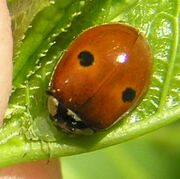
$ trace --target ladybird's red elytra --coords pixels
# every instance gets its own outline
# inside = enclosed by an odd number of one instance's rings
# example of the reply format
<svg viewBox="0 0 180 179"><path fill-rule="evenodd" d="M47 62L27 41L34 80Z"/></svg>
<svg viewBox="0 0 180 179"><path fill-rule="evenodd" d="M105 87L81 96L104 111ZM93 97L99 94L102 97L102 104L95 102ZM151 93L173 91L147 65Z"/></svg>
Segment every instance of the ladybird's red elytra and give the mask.
<svg viewBox="0 0 180 179"><path fill-rule="evenodd" d="M93 27L83 32L72 42L56 67L51 80L50 87L51 95L48 102L49 110L53 118L60 127L67 132L76 133L89 133L109 128L125 115L128 112L138 105L148 88L150 82L152 70L152 60L150 48L146 39L139 31L132 27L124 24L115 23L113 24L106 24Z"/></svg>

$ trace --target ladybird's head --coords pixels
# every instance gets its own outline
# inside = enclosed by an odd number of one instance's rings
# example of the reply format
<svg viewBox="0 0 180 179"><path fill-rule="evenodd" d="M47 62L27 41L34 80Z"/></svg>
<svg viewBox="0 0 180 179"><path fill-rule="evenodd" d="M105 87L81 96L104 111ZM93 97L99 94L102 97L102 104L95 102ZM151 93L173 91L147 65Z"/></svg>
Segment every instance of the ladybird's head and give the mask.
<svg viewBox="0 0 180 179"><path fill-rule="evenodd" d="M55 125L59 126L62 130L68 133L71 133L79 135L90 135L94 133L95 131L95 130L90 128L85 124L84 124L79 116L71 110L65 107L65 106L62 101L58 100L58 99L51 95L49 95L48 100L48 109L51 117L55 123Z"/></svg>

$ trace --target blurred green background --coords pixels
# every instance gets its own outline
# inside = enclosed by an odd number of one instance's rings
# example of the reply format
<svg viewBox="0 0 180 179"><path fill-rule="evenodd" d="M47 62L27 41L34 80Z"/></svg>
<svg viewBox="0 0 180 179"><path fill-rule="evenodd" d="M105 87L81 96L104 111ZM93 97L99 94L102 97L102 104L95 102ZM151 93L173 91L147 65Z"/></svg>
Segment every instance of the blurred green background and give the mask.
<svg viewBox="0 0 180 179"><path fill-rule="evenodd" d="M144 136L121 144L97 151L84 154L61 158L62 170L64 179L118 179L122 178L123 179L179 179L180 177L180 121L171 125Z"/></svg>

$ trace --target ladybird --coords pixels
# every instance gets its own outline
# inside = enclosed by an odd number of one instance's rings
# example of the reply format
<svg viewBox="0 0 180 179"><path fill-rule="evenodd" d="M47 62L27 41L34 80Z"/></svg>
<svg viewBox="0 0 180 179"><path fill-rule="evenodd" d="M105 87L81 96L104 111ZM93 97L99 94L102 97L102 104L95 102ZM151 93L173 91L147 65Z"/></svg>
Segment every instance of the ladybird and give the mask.
<svg viewBox="0 0 180 179"><path fill-rule="evenodd" d="M91 134L97 131L107 129L113 125L138 105L147 90L150 83L152 66L152 60L150 48L148 43L144 36L136 29L126 24L115 23L111 24L105 24L93 27L82 32L70 45L58 63L53 73L50 85L50 95L48 101L48 106L50 114L57 125L61 127L64 131L77 134Z"/></svg>

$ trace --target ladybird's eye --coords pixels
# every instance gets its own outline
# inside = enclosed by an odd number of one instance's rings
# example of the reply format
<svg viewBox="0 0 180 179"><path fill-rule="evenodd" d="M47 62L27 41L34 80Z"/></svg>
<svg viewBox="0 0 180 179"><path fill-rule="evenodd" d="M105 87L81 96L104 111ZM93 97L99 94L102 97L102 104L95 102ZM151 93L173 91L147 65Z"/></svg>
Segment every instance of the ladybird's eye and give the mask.
<svg viewBox="0 0 180 179"><path fill-rule="evenodd" d="M80 65L85 66L85 67L88 66L92 65L94 61L94 58L92 54L88 51L83 51L79 53L78 58L80 61Z"/></svg>
<svg viewBox="0 0 180 179"><path fill-rule="evenodd" d="M122 98L123 102L132 102L134 99L136 95L136 91L134 89L130 88L126 88L123 92L122 94Z"/></svg>

